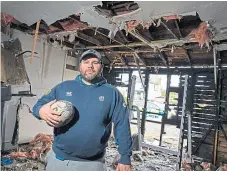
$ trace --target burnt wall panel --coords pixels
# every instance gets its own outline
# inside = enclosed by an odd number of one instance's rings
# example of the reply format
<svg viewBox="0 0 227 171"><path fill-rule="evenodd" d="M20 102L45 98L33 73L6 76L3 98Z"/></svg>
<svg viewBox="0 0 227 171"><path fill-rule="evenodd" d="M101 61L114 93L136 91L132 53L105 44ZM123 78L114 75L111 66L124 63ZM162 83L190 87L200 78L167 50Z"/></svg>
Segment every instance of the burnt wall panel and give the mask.
<svg viewBox="0 0 227 171"><path fill-rule="evenodd" d="M222 87L221 88L221 97L220 114L220 120L222 121L222 125L224 129L226 135L227 133L227 102L226 104L227 97L227 71L222 71L221 80ZM227 160L227 140L226 140L222 131L219 131L218 143L217 156L218 154L217 161L218 162L226 162Z"/></svg>

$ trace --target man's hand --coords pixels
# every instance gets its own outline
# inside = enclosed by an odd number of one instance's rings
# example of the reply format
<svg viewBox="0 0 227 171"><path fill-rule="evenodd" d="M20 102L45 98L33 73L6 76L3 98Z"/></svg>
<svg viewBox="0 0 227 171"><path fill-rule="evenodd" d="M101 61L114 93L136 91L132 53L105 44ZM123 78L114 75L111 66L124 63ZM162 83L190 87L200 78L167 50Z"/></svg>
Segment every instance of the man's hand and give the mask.
<svg viewBox="0 0 227 171"><path fill-rule="evenodd" d="M60 121L60 116L59 118L60 114L59 113L51 109L51 105L57 101L55 100L52 101L42 106L39 111L39 116L40 114L41 119L45 120L48 125L53 127L59 123Z"/></svg>
<svg viewBox="0 0 227 171"><path fill-rule="evenodd" d="M121 163L119 163L116 169L116 171L132 171L131 166L132 165L119 164Z"/></svg>

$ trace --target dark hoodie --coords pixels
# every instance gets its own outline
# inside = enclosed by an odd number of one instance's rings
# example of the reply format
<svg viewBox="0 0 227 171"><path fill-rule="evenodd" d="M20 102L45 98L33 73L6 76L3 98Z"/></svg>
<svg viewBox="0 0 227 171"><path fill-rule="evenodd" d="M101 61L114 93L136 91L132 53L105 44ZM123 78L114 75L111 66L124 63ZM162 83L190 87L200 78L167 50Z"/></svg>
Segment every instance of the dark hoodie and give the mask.
<svg viewBox="0 0 227 171"><path fill-rule="evenodd" d="M111 133L112 121L114 124L114 131L116 140L119 144L118 150L121 156L120 163L123 164L130 164L130 160L132 144L129 120L129 113L121 94L117 89L106 83L106 81L103 77L97 84L89 85L84 84L80 74L75 80L65 81L59 84L55 87L47 94L43 95L38 101L33 108L33 112L34 116L40 119L39 112L40 108L45 104L55 99L58 100L66 100L71 102L75 106L76 111L74 120L69 124L60 128L54 128L54 137L53 150L58 158L64 160L96 160L104 156L107 143Z"/></svg>

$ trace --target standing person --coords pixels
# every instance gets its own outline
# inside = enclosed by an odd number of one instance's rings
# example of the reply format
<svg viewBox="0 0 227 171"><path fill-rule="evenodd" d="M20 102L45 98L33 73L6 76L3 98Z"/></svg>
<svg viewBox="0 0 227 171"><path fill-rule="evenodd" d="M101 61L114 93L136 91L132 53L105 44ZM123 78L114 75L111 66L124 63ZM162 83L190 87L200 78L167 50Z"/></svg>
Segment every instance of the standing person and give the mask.
<svg viewBox="0 0 227 171"><path fill-rule="evenodd" d="M131 171L131 162L130 157L132 154L132 143L128 109L120 92L115 88L108 84L106 80L102 77L103 68L102 57L96 50L89 50L84 52L79 59L80 65L79 67L80 73L75 80L71 80L65 81L52 88L50 92L43 95L33 107L33 115L39 119L45 120L47 124L53 127L59 123L59 117L57 113L51 109L51 105L57 100L63 100L70 101L74 106L76 110L74 123L58 128L54 128L54 140L52 149L47 156L47 164L46 171L106 171L105 159L105 151L111 132L113 121L115 138L118 143L118 150L121 157L118 165L116 171Z"/></svg>

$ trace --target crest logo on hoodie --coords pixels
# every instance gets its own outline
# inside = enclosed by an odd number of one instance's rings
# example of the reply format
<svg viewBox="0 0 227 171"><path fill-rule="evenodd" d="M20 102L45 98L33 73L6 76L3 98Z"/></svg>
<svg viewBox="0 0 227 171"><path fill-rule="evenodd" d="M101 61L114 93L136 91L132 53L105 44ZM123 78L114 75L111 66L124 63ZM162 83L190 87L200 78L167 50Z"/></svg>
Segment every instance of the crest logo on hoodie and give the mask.
<svg viewBox="0 0 227 171"><path fill-rule="evenodd" d="M66 92L66 96L72 96L72 92Z"/></svg>
<svg viewBox="0 0 227 171"><path fill-rule="evenodd" d="M99 99L99 101L104 101L104 96L100 96Z"/></svg>

